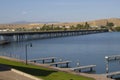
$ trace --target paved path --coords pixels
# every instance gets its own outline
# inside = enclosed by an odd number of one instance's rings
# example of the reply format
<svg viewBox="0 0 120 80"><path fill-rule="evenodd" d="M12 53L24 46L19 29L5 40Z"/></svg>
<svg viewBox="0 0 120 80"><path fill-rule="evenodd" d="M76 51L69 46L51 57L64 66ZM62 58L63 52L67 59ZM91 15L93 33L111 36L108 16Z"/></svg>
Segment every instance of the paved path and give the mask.
<svg viewBox="0 0 120 80"><path fill-rule="evenodd" d="M34 80L27 77L20 75L12 71L8 68L4 66L0 65L0 80Z"/></svg>

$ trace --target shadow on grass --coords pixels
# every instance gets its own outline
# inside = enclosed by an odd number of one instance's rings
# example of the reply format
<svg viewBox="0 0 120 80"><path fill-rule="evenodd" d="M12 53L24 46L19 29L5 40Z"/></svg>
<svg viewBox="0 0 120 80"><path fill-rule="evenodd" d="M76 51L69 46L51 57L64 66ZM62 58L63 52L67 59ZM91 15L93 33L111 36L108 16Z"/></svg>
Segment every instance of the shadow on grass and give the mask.
<svg viewBox="0 0 120 80"><path fill-rule="evenodd" d="M5 66L7 65L0 64L0 71L8 71L12 68Z"/></svg>
<svg viewBox="0 0 120 80"><path fill-rule="evenodd" d="M20 66L8 65L3 65L5 66L9 66L10 67L21 71L32 75L35 76L44 77L49 75L55 72L58 72L56 71L50 70L40 69L27 67Z"/></svg>

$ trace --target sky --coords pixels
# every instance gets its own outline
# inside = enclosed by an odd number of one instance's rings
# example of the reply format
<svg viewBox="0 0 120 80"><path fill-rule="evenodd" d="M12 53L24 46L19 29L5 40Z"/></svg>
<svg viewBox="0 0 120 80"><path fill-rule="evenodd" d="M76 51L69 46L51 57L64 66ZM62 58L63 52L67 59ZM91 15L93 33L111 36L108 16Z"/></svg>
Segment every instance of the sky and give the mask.
<svg viewBox="0 0 120 80"><path fill-rule="evenodd" d="M37 22L46 22L50 21L50 22L54 21L61 22L78 22L94 20L98 19L115 18L120 18L120 0L0 0L0 23L10 23L20 21Z"/></svg>

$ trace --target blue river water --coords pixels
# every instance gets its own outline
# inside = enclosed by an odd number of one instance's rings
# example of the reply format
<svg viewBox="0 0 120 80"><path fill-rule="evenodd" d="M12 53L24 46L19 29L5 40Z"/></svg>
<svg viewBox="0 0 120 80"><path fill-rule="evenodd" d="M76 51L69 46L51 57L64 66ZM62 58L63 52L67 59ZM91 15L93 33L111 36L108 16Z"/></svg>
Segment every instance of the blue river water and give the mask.
<svg viewBox="0 0 120 80"><path fill-rule="evenodd" d="M21 59L25 59L25 44L30 43L31 43L34 45L31 47L28 46L28 58L31 59L45 57L57 57L59 61L59 59L60 59L72 61L73 62L69 65L72 67L75 67L77 62L80 62L80 65L88 65L93 64L97 65L95 69L96 71L96 73L105 73L105 56L118 55L120 54L120 33L118 32L110 32L106 33L92 34L88 35L74 36L68 37L56 38L48 39L36 40L20 42L13 42L10 44L2 46L0 46L0 52L3 53L8 53L15 54L19 55ZM109 71L112 72L116 71L120 71L120 61L109 62Z"/></svg>

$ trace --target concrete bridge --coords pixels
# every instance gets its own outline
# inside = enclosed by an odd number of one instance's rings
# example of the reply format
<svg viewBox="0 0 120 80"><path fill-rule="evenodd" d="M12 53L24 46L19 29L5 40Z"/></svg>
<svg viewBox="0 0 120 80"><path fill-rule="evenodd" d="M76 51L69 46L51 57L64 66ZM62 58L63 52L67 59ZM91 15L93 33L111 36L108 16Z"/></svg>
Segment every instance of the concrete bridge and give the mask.
<svg viewBox="0 0 120 80"><path fill-rule="evenodd" d="M37 32L31 31L17 32L0 32L0 40L16 41L19 41L17 42L22 41L28 40L39 39L54 38L60 37L73 36L81 35L92 34L99 33L108 32L108 30L76 30L78 31L74 30L69 30L71 31L51 31Z"/></svg>

